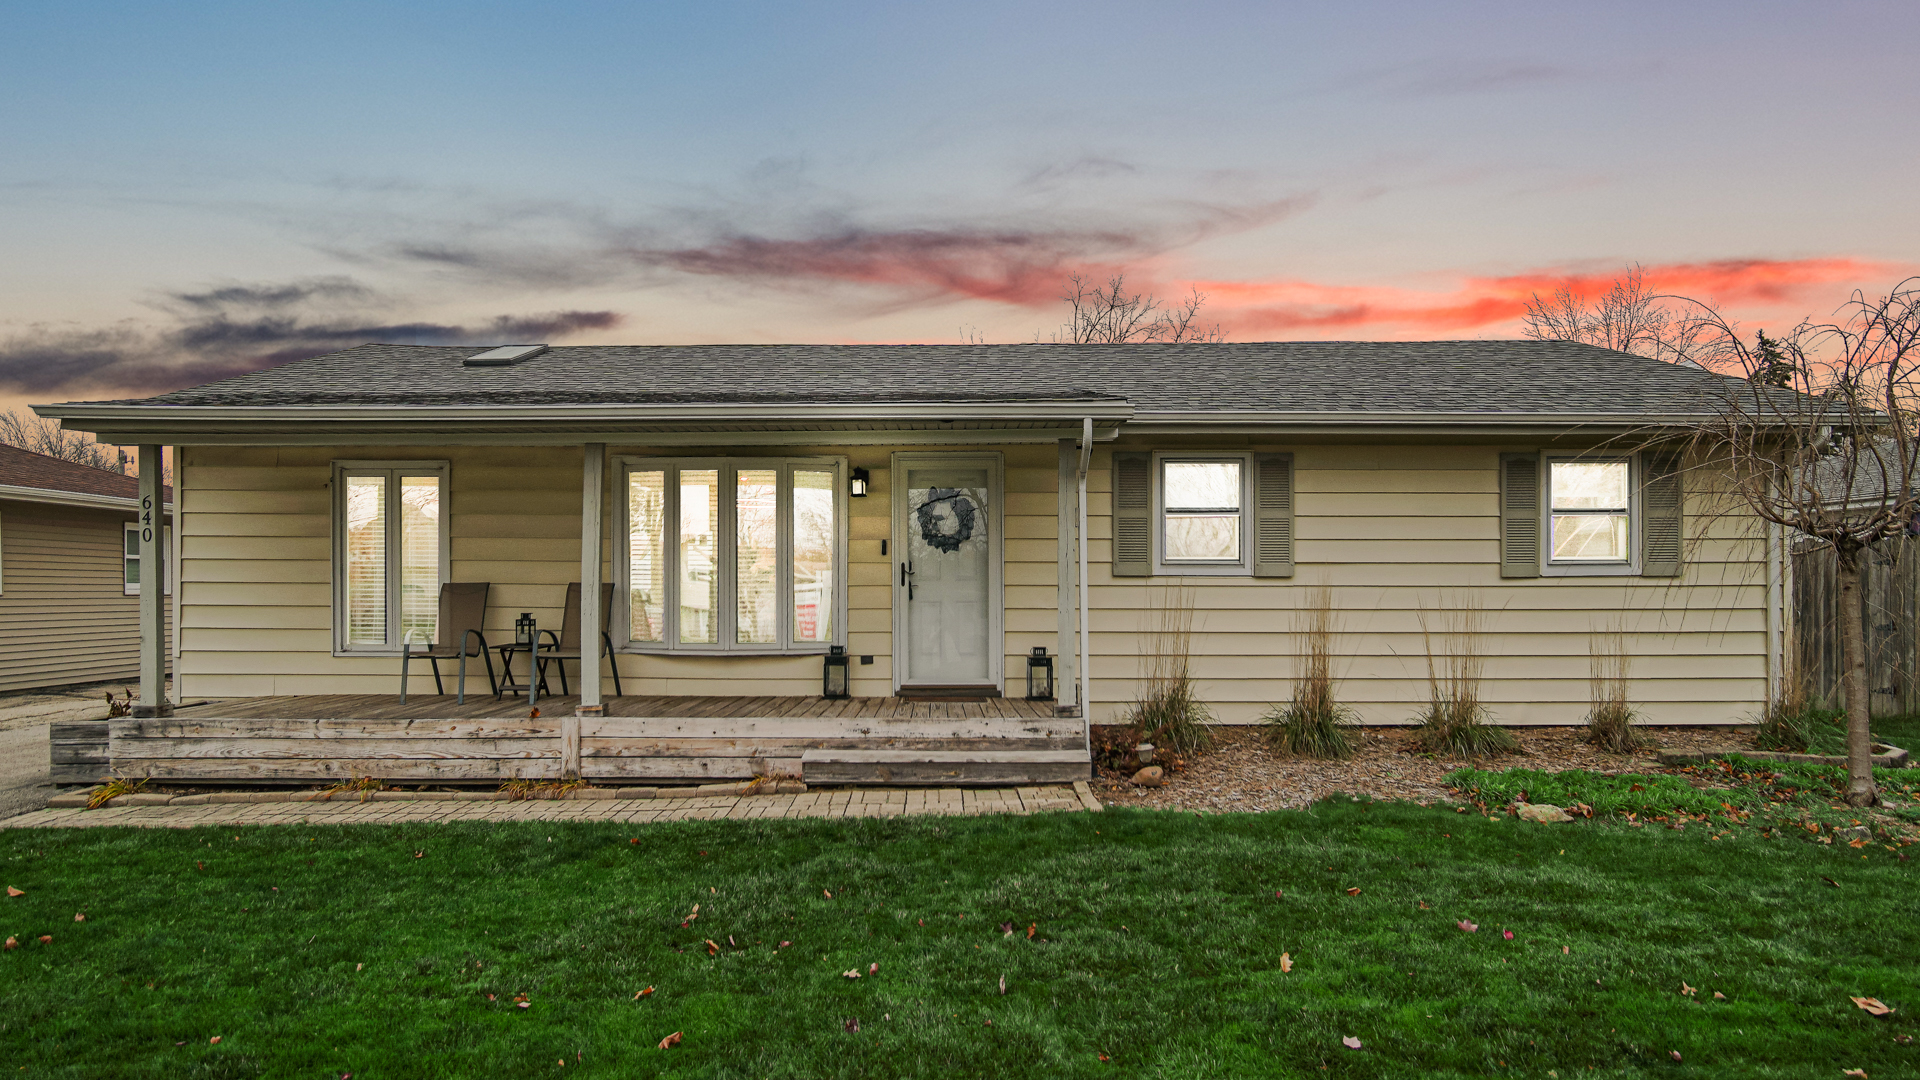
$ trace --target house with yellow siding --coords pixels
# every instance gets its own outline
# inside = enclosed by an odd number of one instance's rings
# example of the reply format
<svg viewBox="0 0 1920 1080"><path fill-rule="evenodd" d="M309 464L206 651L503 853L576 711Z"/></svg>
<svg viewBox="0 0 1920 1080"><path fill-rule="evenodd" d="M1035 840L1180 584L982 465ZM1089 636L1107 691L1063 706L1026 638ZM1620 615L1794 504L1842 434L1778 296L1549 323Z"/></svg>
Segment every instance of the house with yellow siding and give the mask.
<svg viewBox="0 0 1920 1080"><path fill-rule="evenodd" d="M1367 724L1407 724L1429 697L1427 617L1468 606L1481 611L1482 697L1504 725L1578 724L1587 711L1591 636L1619 628L1629 645L1632 701L1650 724L1733 724L1761 707L1782 670L1780 538L1725 508L1676 448L1709 407L1715 375L1565 341L953 346L446 347L369 345L153 398L40 406L39 413L116 443L175 447L179 549L177 699L208 702L176 710L155 685L111 737L115 767L152 776L224 779L366 776L456 782L519 776L661 781L791 774L815 782L997 782L1086 776L1088 725L1119 721L1141 690L1165 606L1191 610L1190 669L1218 722L1251 723L1288 694L1295 667L1294 613L1312 586L1329 586L1338 617L1339 693ZM400 701L403 651L455 643L439 624L443 584L485 582L484 649ZM520 639L564 625L607 628L603 647L549 663L545 690Z"/></svg>

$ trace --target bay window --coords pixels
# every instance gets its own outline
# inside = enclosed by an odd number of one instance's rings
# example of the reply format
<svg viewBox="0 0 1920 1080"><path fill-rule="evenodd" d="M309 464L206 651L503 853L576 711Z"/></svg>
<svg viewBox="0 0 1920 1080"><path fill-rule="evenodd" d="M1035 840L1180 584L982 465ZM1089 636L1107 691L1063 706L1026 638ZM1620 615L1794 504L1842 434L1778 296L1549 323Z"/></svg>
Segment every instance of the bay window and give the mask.
<svg viewBox="0 0 1920 1080"><path fill-rule="evenodd" d="M404 643L433 643L436 639L440 586L447 579L448 521L445 506L447 462L335 462L333 482L334 607L337 648L342 652L398 653Z"/></svg>
<svg viewBox="0 0 1920 1080"><path fill-rule="evenodd" d="M707 652L821 651L841 638L843 602L844 464L837 459L679 459L631 458L620 463L623 544L618 544L618 594L624 599L627 646L632 649Z"/></svg>

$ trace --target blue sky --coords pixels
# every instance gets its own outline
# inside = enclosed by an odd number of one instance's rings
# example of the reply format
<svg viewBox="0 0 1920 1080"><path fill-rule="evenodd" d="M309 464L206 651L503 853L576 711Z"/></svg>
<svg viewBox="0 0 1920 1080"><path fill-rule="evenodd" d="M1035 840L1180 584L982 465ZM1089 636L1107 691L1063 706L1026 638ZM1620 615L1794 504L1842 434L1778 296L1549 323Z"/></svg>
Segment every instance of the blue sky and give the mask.
<svg viewBox="0 0 1920 1080"><path fill-rule="evenodd" d="M1882 291L1916 266L1914 50L1920 6L1894 3L1099 5L10 4L0 17L0 404L151 392L369 340L590 342L1031 340L1059 325L1067 275L1119 273L1165 297L1198 287L1230 338L1510 337L1524 296L1563 281L1592 285L1637 262L1657 286L1718 301L1763 326L1829 313L1855 288Z"/></svg>

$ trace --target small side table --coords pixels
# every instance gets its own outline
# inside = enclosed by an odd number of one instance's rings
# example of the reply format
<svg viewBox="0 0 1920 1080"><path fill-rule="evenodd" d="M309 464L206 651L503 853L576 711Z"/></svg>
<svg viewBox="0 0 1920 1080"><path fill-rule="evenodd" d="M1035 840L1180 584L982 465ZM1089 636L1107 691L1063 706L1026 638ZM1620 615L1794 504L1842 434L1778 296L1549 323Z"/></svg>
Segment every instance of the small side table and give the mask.
<svg viewBox="0 0 1920 1080"><path fill-rule="evenodd" d="M530 647L516 643L509 643L496 646L503 666L496 701L510 693L525 694L530 688L530 684L537 675L540 694L551 696L545 675L548 659L544 654L540 658L537 672L530 672L528 682L517 681L512 670L514 657L518 654L531 652Z"/></svg>

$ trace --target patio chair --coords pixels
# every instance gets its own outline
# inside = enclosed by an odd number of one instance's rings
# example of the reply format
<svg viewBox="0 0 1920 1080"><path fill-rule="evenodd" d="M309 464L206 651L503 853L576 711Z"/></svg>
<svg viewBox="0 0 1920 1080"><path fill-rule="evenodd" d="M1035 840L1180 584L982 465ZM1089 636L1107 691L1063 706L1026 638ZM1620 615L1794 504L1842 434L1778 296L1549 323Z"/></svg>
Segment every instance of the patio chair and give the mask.
<svg viewBox="0 0 1920 1080"><path fill-rule="evenodd" d="M561 631L557 636L550 630L541 631L553 644L543 647L540 654L542 690L545 690L545 661L552 660L556 662L563 695L570 693L564 661L584 662L581 623L582 585L577 582L569 585L566 597ZM600 588L600 656L608 659L615 685L615 697L624 695L610 633L613 587L612 583L601 583Z"/></svg>
<svg viewBox="0 0 1920 1080"><path fill-rule="evenodd" d="M439 599L436 641L427 645L424 651L415 651L413 641L403 642L400 701L406 703L409 667L413 659L426 658L431 662L437 693L445 695L438 659L460 659L460 700L464 703L465 683L465 657L479 655L485 663L490 690L497 692L497 683L483 629L490 582L450 582L442 584Z"/></svg>

